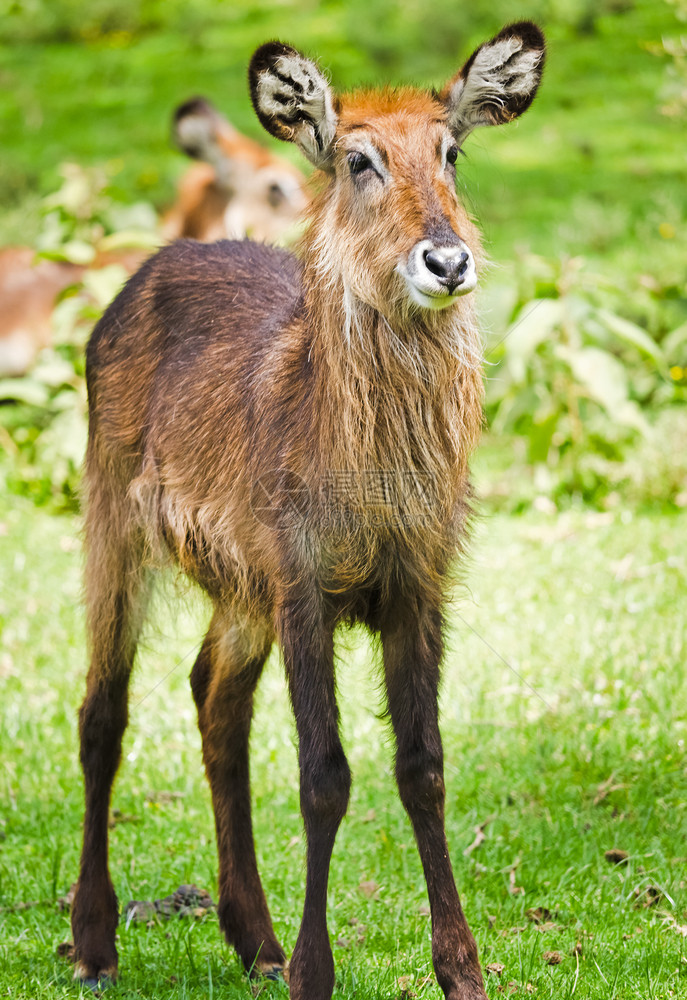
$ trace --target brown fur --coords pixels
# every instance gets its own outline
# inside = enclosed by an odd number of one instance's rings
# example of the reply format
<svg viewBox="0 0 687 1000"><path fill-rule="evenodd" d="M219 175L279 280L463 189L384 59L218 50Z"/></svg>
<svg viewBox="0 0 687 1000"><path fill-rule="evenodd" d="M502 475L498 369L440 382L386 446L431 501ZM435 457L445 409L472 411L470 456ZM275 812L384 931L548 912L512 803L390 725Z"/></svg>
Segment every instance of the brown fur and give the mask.
<svg viewBox="0 0 687 1000"><path fill-rule="evenodd" d="M115 963L116 904L107 868L107 808L126 718L125 692L144 610L150 569L174 560L211 595L216 611L191 677L217 825L221 926L247 967L271 973L284 967L256 867L250 812L248 742L254 690L274 638L281 644L298 733L302 809L308 845L305 908L288 975L292 1000L330 1000L335 971L326 926L327 877L334 839L348 802L351 776L338 733L333 644L337 623L360 620L381 636L388 706L397 741L395 776L413 826L431 900L433 965L447 1000L486 1000L476 950L454 884L444 830L443 756L436 699L442 651L442 615L450 564L463 543L470 498L468 459L481 427L480 342L470 295L438 311L416 304L400 266L419 247L469 247L480 267L479 235L456 197L453 171L447 158L447 107L439 97L408 89L365 92L320 101L323 77L295 51L272 42L254 55L250 84L263 121L270 125L270 92L258 75L274 64L298 100L277 94L275 132L290 134L330 175L315 198L298 256L252 243L179 241L146 263L103 316L87 348L90 430L87 463L86 576L92 661L80 720L86 796L84 851L72 922L81 978L95 980ZM361 142L372 143L379 168L357 177L351 165Z"/></svg>

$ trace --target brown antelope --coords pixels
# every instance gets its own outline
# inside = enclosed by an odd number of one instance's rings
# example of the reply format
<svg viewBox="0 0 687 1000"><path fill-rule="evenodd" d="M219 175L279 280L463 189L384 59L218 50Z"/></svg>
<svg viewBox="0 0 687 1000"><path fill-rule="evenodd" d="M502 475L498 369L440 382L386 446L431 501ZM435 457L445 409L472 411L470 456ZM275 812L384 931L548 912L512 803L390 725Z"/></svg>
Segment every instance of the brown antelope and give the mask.
<svg viewBox="0 0 687 1000"><path fill-rule="evenodd" d="M0 250L0 377L23 375L30 369L41 349L49 344L52 334L52 313L58 294L81 278L82 270L71 264L46 260L36 261L36 252L29 247L5 247Z"/></svg>
<svg viewBox="0 0 687 1000"><path fill-rule="evenodd" d="M191 157L205 161L190 168L180 181L176 202L163 218L163 233L169 239L187 237L208 241L224 238L251 238L258 241L275 242L292 231L308 203L303 174L283 158L277 157L263 146L240 133L204 98L195 98L179 106L173 117L173 136L178 146Z"/></svg>
<svg viewBox="0 0 687 1000"><path fill-rule="evenodd" d="M209 241L229 236L274 242L293 232L297 221L308 204L303 174L289 163L240 133L207 100L196 98L180 106L174 114L174 136L177 143L189 155L208 162L195 164L181 179L177 199L161 221L165 238L187 237ZM36 259L35 251L28 247L7 247L0 250L0 377L22 375L31 368L40 350L48 346L52 339L52 314L58 295L68 287L81 281L86 270L84 266L71 263ZM148 254L139 251L113 252L99 253L90 268L99 268L111 263L120 263L132 274Z"/></svg>
<svg viewBox="0 0 687 1000"><path fill-rule="evenodd" d="M52 316L58 296L69 287L82 281L87 270L100 268L113 264L120 264L130 274L141 264L150 251L134 250L105 251L97 253L93 261L88 267L66 261L55 261L37 258L36 251L28 247L6 247L0 249L0 377L23 375L32 367L40 351L52 342Z"/></svg>
<svg viewBox="0 0 687 1000"><path fill-rule="evenodd" d="M480 342L471 295L481 264L479 235L455 195L455 166L462 143L475 127L510 121L531 105L544 63L544 40L537 26L525 21L505 28L475 52L440 92L388 88L336 96L316 65L291 47L273 41L255 51L248 71L252 98L259 119L271 134L294 142L324 176L298 256L247 241L203 244L183 240L160 251L133 277L96 326L86 353L91 428L86 463L86 575L91 664L79 722L86 802L84 845L72 918L79 978L91 984L117 973L117 903L107 865L108 807L127 717L127 692L152 566L173 560L211 596L215 611L191 675L215 815L219 858L219 916L221 927L248 970L274 976L285 968L285 952L276 938L256 865L250 810L248 746L254 690L275 637L281 645L299 739L300 801L308 845L304 913L287 975L293 1000L329 1000L335 984L326 919L328 871L337 829L346 811L351 778L340 737L335 692L334 633L338 623L362 622L381 637L388 709L396 737L396 778L416 838L431 906L433 963L447 1000L486 1000L476 945L460 906L444 831L444 777L437 702L447 575L465 537L470 505L468 458L481 426Z"/></svg>

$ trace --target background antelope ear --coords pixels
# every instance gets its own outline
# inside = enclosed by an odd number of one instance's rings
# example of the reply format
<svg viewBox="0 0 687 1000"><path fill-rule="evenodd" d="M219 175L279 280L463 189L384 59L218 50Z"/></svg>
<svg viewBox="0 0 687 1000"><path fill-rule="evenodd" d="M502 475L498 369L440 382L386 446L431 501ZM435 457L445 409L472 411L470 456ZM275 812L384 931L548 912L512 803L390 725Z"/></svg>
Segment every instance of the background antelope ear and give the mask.
<svg viewBox="0 0 687 1000"><path fill-rule="evenodd" d="M449 110L449 126L459 145L474 128L485 125L495 125L510 121L522 114L532 102L539 86L545 61L545 39L539 28L531 22L524 21L507 26L495 37L481 46L472 54L458 74L446 85L441 95Z"/></svg>
<svg viewBox="0 0 687 1000"><path fill-rule="evenodd" d="M236 131L227 119L204 97L195 97L185 102L174 111L172 122L172 138L178 148L189 156L209 163L214 167L220 182L227 182L230 171L230 159L222 147L222 138L231 138L236 135Z"/></svg>
<svg viewBox="0 0 687 1000"><path fill-rule="evenodd" d="M327 81L316 64L291 47L278 42L270 42L259 47L252 57L248 72L251 99L260 122L269 133L282 140L295 142L310 161L320 169L331 170L331 153L337 122L332 93Z"/></svg>

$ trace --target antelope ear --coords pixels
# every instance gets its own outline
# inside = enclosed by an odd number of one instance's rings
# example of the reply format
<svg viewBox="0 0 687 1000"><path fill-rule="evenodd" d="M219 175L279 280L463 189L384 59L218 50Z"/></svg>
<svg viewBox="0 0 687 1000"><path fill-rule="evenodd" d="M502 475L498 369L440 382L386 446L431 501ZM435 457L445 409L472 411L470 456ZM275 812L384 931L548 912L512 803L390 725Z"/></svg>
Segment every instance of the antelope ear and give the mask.
<svg viewBox="0 0 687 1000"><path fill-rule="evenodd" d="M320 169L331 171L331 157L337 121L332 92L327 81L316 64L291 47L278 42L269 42L257 49L251 60L248 73L251 99L260 122L269 133L282 140L295 142L310 162Z"/></svg>
<svg viewBox="0 0 687 1000"><path fill-rule="evenodd" d="M221 143L222 137L235 136L235 130L228 120L204 97L196 97L185 102L174 111L172 123L172 139L181 151L193 158L209 163L214 167L219 181L227 183L230 171L230 163Z"/></svg>
<svg viewBox="0 0 687 1000"><path fill-rule="evenodd" d="M230 124L206 98L196 97L188 100L175 109L172 119L172 139L181 151L195 159L208 160L208 151L212 151L217 144L218 135L223 131L233 132L233 128Z"/></svg>
<svg viewBox="0 0 687 1000"><path fill-rule="evenodd" d="M523 21L504 27L501 32L474 52L457 75L446 86L440 95L449 110L449 127L459 145L475 127L485 125L495 125L510 121L522 114L532 103L540 83L545 60L545 39L539 28L531 22Z"/></svg>

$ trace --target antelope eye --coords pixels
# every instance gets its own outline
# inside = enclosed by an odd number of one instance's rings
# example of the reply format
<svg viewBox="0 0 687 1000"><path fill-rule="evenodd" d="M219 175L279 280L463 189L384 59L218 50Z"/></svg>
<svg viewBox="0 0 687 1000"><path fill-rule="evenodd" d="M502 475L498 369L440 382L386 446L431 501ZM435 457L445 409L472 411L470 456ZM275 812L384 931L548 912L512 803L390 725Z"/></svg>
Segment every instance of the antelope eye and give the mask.
<svg viewBox="0 0 687 1000"><path fill-rule="evenodd" d="M369 158L362 153L358 152L351 152L347 156L350 171L352 175L359 174L372 167L372 164Z"/></svg>
<svg viewBox="0 0 687 1000"><path fill-rule="evenodd" d="M275 183L270 183L267 193L267 199L270 206L277 209L286 199L286 194L279 184Z"/></svg>
<svg viewBox="0 0 687 1000"><path fill-rule="evenodd" d="M448 163L452 165L456 163L458 156L458 149L457 145L452 145L447 151L446 158Z"/></svg>

